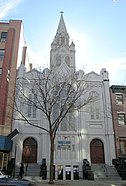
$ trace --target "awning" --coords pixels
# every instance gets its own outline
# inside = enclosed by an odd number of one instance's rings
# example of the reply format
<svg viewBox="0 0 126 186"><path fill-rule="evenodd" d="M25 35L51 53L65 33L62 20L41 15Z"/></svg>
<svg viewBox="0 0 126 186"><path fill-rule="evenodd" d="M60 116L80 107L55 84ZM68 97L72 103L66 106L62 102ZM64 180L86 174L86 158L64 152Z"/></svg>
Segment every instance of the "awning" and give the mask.
<svg viewBox="0 0 126 186"><path fill-rule="evenodd" d="M19 132L17 129L15 129L7 136L11 139L16 136Z"/></svg>
<svg viewBox="0 0 126 186"><path fill-rule="evenodd" d="M12 140L7 136L1 136L0 134L0 151L11 151L12 149Z"/></svg>

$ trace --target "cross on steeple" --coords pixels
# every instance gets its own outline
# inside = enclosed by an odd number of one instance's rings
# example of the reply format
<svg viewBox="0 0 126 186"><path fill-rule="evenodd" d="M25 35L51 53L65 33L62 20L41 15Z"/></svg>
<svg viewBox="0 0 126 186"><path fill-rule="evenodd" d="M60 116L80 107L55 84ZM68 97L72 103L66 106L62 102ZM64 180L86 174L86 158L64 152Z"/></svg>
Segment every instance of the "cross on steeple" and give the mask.
<svg viewBox="0 0 126 186"><path fill-rule="evenodd" d="M65 12L61 11L61 13L60 11L61 15Z"/></svg>

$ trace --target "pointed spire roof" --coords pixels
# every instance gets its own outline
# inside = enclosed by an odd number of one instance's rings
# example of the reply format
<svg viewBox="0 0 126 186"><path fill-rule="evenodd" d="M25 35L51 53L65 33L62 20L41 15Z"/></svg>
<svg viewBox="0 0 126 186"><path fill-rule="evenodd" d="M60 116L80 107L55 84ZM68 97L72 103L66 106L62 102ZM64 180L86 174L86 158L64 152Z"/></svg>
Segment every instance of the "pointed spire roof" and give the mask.
<svg viewBox="0 0 126 186"><path fill-rule="evenodd" d="M57 33L55 34L59 34L63 32L63 33L68 34L67 31L63 17L63 12L61 12L61 14L60 21L58 26Z"/></svg>

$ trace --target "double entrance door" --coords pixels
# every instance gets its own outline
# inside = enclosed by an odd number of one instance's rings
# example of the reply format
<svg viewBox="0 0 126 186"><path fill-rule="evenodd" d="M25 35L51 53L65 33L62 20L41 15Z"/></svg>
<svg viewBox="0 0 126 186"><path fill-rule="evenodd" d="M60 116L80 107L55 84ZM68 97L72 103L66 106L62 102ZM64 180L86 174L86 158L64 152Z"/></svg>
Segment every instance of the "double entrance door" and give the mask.
<svg viewBox="0 0 126 186"><path fill-rule="evenodd" d="M91 159L91 163L94 164L101 164L105 163L104 152L104 146L102 141L98 139L94 139L94 141L93 139L90 145Z"/></svg>
<svg viewBox="0 0 126 186"><path fill-rule="evenodd" d="M31 163L37 163L37 143L35 139L33 138L28 138L24 141L23 146L22 161L24 163L28 163L26 164Z"/></svg>
<svg viewBox="0 0 126 186"><path fill-rule="evenodd" d="M72 165L65 165L64 169L63 166L58 166L58 179L63 180L63 179L68 180L74 179L75 180L79 179L79 170L78 165L73 165L73 167L70 166ZM64 175L65 178L63 178Z"/></svg>

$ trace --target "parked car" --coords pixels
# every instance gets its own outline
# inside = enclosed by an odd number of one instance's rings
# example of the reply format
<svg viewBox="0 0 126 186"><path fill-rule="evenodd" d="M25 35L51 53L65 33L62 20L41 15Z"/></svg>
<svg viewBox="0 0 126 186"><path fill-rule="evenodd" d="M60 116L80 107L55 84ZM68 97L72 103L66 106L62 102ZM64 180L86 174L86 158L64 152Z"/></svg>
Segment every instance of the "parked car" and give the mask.
<svg viewBox="0 0 126 186"><path fill-rule="evenodd" d="M5 171L0 170L0 179L4 178L8 178L10 177L3 172Z"/></svg>

